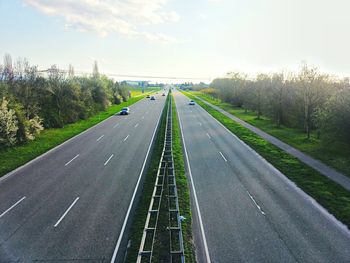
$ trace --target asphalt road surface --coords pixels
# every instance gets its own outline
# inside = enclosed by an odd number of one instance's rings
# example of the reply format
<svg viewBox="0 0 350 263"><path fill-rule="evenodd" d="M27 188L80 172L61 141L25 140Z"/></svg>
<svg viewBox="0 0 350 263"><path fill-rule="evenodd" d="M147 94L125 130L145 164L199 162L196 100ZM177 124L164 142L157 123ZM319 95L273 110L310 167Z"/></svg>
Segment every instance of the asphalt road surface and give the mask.
<svg viewBox="0 0 350 263"><path fill-rule="evenodd" d="M176 104L182 128L182 132L186 150L189 175L192 180L192 203L198 217L194 218L195 242L198 249L198 257L200 262L291 262L330 262L334 263L343 262L350 262L350 234L346 227L337 221L315 202L264 160L220 124L198 105L190 106L188 98L178 92L174 92Z"/></svg>
<svg viewBox="0 0 350 263"><path fill-rule="evenodd" d="M110 118L31 163L0 182L0 262L110 262L117 243L120 238L126 216L156 128L166 97L156 94L156 100L143 99L130 107L132 113L127 116L114 116Z"/></svg>

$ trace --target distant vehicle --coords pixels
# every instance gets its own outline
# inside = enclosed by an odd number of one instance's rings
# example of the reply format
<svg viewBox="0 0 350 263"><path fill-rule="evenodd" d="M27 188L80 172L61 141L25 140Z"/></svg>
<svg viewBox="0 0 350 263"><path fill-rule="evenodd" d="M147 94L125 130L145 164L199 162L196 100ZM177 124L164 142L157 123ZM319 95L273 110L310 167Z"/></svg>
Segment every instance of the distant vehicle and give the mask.
<svg viewBox="0 0 350 263"><path fill-rule="evenodd" d="M156 97L152 96L151 95L150 100L155 100L155 98Z"/></svg>
<svg viewBox="0 0 350 263"><path fill-rule="evenodd" d="M189 103L189 105L195 105L195 103L192 99Z"/></svg>
<svg viewBox="0 0 350 263"><path fill-rule="evenodd" d="M130 109L127 107L125 107L121 109L120 114L121 115L128 115L130 113Z"/></svg>
<svg viewBox="0 0 350 263"><path fill-rule="evenodd" d="M163 93L162 96L165 96L165 93Z"/></svg>
<svg viewBox="0 0 350 263"><path fill-rule="evenodd" d="M150 95L147 95L146 98L150 98Z"/></svg>

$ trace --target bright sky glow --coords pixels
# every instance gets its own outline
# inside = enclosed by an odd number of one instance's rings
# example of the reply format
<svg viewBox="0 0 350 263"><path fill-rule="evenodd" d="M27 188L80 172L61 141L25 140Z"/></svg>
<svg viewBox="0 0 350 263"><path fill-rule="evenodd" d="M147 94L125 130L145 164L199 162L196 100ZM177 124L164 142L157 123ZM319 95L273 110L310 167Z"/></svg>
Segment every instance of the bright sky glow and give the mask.
<svg viewBox="0 0 350 263"><path fill-rule="evenodd" d="M283 70L297 70L302 60L317 66L324 72L346 76L350 76L350 36L349 32L350 18L350 1L344 0L182 0L0 0L0 57L9 52L14 58L25 57L32 63L44 69L55 63L64 70L71 62L77 71L91 71L93 61L97 59L101 73L162 76L201 77L208 81L229 71L242 71L250 74Z"/></svg>

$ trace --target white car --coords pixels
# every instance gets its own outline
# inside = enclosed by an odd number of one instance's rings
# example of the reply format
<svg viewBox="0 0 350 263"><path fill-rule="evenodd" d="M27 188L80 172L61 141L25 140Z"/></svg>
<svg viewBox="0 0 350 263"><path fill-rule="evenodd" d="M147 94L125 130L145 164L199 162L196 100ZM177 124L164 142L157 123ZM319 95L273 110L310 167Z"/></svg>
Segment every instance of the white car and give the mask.
<svg viewBox="0 0 350 263"><path fill-rule="evenodd" d="M195 105L195 103L192 99L189 103L189 105Z"/></svg>

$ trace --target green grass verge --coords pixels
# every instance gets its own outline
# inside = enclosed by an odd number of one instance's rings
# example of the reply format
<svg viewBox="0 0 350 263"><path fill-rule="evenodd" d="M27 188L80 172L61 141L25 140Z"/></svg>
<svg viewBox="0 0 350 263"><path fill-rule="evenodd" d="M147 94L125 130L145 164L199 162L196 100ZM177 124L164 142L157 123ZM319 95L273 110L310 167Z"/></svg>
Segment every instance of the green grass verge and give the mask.
<svg viewBox="0 0 350 263"><path fill-rule="evenodd" d="M195 252L192 234L192 219L190 199L190 195L189 186L186 175L185 170L184 158L182 144L181 135L177 116L176 111L176 107L175 102L173 96L171 96L172 100L172 110L173 114L172 118L173 124L173 154L175 170L176 182L178 194L179 209L181 214L187 219L182 222L182 230L184 243L185 255L185 262L196 262L195 257Z"/></svg>
<svg viewBox="0 0 350 263"><path fill-rule="evenodd" d="M248 129L235 122L223 114L219 112L190 94L186 92L183 93L192 99L243 141L247 144L290 179L305 192L312 197L339 220L349 227L350 227L350 193L342 187L316 171L289 154L263 139Z"/></svg>
<svg viewBox="0 0 350 263"><path fill-rule="evenodd" d="M142 99L145 96L138 96L140 97L130 98L129 100L118 105L112 105L105 111L103 111L85 120L81 120L75 123L67 125L62 128L44 130L35 140L27 142L25 144L0 150L0 177L22 165L60 144L91 127L120 111L122 107L128 106Z"/></svg>
<svg viewBox="0 0 350 263"><path fill-rule="evenodd" d="M161 121L158 133L151 156L150 164L146 173L141 195L137 205L133 219L131 228L128 240L132 241L128 250L126 260L125 262L132 263L136 262L137 257L140 244L147 215L149 206L152 196L154 185L156 179L159 163L161 157L164 144L164 140L166 124L166 109L167 111L169 96L163 110Z"/></svg>
<svg viewBox="0 0 350 263"><path fill-rule="evenodd" d="M217 106L254 126L279 139L284 142L317 159L332 167L350 177L350 147L344 143L327 143L318 138L316 132L313 132L310 139L307 139L305 133L299 129L282 126L278 126L269 118L263 115L260 120L256 118L256 113L252 111L247 111L242 108L233 107L231 104L223 102L208 95L200 92L190 92L193 94Z"/></svg>

